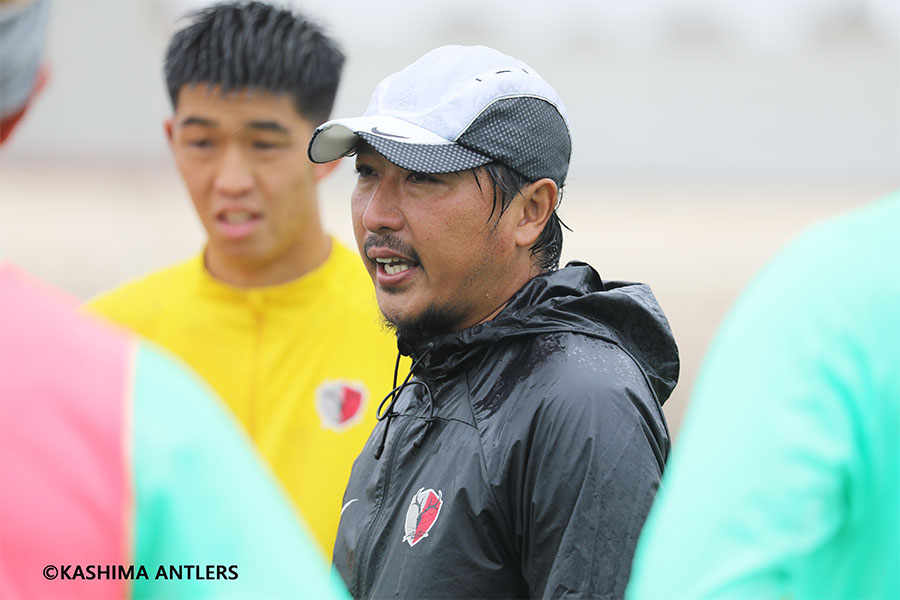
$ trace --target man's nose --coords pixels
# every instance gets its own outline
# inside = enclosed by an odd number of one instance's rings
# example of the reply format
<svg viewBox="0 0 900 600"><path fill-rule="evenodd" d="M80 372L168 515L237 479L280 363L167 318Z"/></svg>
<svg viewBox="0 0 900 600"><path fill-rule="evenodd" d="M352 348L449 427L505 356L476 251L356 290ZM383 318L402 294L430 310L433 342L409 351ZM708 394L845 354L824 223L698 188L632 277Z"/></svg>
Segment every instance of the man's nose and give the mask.
<svg viewBox="0 0 900 600"><path fill-rule="evenodd" d="M383 177L373 191L371 191L363 214L362 221L365 229L372 232L387 231L394 231L402 229L404 225L404 217L398 201L400 196L400 188L391 178Z"/></svg>
<svg viewBox="0 0 900 600"><path fill-rule="evenodd" d="M215 181L215 191L228 197L238 197L247 193L252 189L254 182L252 170L243 155L240 148L233 146L228 146L222 155L217 169Z"/></svg>

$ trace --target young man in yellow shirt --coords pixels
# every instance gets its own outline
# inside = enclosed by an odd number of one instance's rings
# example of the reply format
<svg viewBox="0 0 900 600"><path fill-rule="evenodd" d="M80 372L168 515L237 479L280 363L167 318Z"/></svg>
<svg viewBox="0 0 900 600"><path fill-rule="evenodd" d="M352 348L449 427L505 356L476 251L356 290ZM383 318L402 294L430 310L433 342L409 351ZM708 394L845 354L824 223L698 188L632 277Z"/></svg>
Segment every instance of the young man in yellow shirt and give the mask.
<svg viewBox="0 0 900 600"><path fill-rule="evenodd" d="M331 171L330 165L313 165L307 158L307 145L315 126L329 118L344 59L339 47L317 27L293 12L254 2L219 5L197 12L191 23L172 37L165 59L165 74L175 113L165 124L173 155L208 237L202 254L122 286L91 301L90 309L130 328L180 356L216 390L248 432L302 514L326 555L331 553L341 509L341 500L352 464L371 431L378 402L390 389L397 343L381 326L370 282L357 254L323 231L317 204L316 183Z"/></svg>

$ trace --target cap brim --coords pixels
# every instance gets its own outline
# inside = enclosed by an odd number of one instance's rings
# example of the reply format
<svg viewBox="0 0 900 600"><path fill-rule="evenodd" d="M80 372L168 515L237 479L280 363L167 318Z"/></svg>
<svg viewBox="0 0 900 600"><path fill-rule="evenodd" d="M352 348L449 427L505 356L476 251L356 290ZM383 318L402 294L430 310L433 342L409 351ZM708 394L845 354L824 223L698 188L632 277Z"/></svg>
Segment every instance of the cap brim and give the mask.
<svg viewBox="0 0 900 600"><path fill-rule="evenodd" d="M350 154L354 151L360 139L366 142L393 164L408 170L426 173L447 173L472 169L491 162L491 158L463 147L453 141L445 139L428 130L398 118L381 115L331 120L318 127L311 138L308 153L310 160L317 163L329 162Z"/></svg>

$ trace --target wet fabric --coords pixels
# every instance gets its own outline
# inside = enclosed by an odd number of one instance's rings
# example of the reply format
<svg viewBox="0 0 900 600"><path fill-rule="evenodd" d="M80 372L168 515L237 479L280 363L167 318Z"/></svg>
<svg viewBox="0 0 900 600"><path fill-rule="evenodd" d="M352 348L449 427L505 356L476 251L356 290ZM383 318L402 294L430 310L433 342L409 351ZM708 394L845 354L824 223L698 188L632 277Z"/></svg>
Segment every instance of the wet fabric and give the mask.
<svg viewBox="0 0 900 600"><path fill-rule="evenodd" d="M394 404L395 417L380 421L355 464L347 489L333 561L351 592L357 598L580 597L614 597L623 595L635 543L654 496L670 446L661 405L673 390L678 374L677 350L668 323L647 285L603 281L589 265L571 262L566 268L534 278L517 293L496 319L413 346L401 338L399 347L415 361L414 376ZM384 452L376 461L374 454L390 421Z"/></svg>

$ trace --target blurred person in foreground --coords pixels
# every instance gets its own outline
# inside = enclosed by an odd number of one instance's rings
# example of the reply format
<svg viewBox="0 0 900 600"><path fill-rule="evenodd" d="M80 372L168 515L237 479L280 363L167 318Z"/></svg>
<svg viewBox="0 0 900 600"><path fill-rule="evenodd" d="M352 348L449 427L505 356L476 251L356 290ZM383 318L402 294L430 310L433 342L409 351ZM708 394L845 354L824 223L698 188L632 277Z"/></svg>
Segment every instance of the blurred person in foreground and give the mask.
<svg viewBox="0 0 900 600"><path fill-rule="evenodd" d="M2 67L0 83L0 109L2 116L0 123L0 144L5 143L30 106L32 100L42 89L46 81L47 74L43 59L43 50L46 40L46 34L50 11L49 0L38 0L25 2L14 0L0 0L0 44Z"/></svg>
<svg viewBox="0 0 900 600"><path fill-rule="evenodd" d="M655 493L670 444L661 405L675 386L678 370L677 348L664 315L647 285L603 281L591 266L576 261L558 269L563 234L556 209L567 173L572 145L565 109L557 93L527 65L488 47L440 47L379 84L364 117L329 121L317 129L310 143L310 158L320 163L355 153L358 179L350 201L357 244L374 282L380 310L397 333L400 351L414 360L409 374L395 390L351 473L332 561L356 598L581 597L622 596L628 576L635 543Z"/></svg>
<svg viewBox="0 0 900 600"><path fill-rule="evenodd" d="M629 598L797 598L900 599L900 240L900 191L879 202L815 226L795 240L757 276L732 309L710 349L660 493L639 543Z"/></svg>
<svg viewBox="0 0 900 600"><path fill-rule="evenodd" d="M327 569L282 492L230 415L194 376L142 340L79 313L76 300L32 278L0 257L0 598L123 598L344 597L346 592L328 581ZM4 132L9 133L38 85L42 43L10 50L6 45L15 39L43 39L49 11L46 0L0 5L0 87L3 99L0 115Z"/></svg>
<svg viewBox="0 0 900 600"><path fill-rule="evenodd" d="M312 529L324 554L333 547L343 492L351 466L373 426L376 400L389 390L396 341L380 324L373 291L358 256L322 230L315 186L335 165L312 165L305 152L315 125L326 120L334 102L344 58L336 43L301 15L258 2L217 4L193 14L188 25L172 36L165 58L165 75L175 114L165 125L174 158L208 237L202 253L102 295L90 303L90 309L125 326L175 352L211 384L245 428Z"/></svg>

